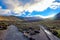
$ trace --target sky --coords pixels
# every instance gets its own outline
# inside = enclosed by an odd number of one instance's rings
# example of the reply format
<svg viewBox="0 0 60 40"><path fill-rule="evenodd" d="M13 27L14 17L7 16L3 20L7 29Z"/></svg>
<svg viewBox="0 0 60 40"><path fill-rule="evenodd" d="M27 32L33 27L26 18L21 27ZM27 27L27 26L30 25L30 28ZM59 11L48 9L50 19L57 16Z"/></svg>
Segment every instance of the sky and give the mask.
<svg viewBox="0 0 60 40"><path fill-rule="evenodd" d="M60 12L60 0L0 0L0 15L5 16L11 16L9 15L17 16L28 17L32 17L36 16L44 18L52 17L56 15L56 14Z"/></svg>

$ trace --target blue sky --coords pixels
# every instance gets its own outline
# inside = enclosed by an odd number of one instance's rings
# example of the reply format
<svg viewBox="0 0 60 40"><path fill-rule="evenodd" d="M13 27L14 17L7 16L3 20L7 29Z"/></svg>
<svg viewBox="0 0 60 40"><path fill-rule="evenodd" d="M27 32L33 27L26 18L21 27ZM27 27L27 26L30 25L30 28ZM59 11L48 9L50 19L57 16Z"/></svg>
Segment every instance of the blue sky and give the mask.
<svg viewBox="0 0 60 40"><path fill-rule="evenodd" d="M40 16L46 17L50 16L50 18L52 14L53 16L60 12L60 0L0 0L0 15L4 15L3 16L7 15L10 16L8 15L21 16L27 17L34 16L39 16L42 17Z"/></svg>

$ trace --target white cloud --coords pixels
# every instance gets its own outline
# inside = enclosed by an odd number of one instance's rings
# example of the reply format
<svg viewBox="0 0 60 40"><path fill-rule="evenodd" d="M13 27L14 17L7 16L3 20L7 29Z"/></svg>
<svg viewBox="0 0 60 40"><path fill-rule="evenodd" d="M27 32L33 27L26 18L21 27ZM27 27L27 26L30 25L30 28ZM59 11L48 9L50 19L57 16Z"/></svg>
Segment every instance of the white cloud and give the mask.
<svg viewBox="0 0 60 40"><path fill-rule="evenodd" d="M12 15L14 14L11 14L11 10L12 11L17 15L14 16L21 16L23 13L25 16L25 11L33 12L34 11L38 11L43 12L41 11L47 10L48 7L52 9L56 9L60 7L60 3L58 2L53 2L56 0L31 0L31 1L24 4L22 0L22 2L17 0L4 0L4 3L7 5L8 9L4 10L6 9L2 9L1 5L0 8L0 13L1 15L6 14L10 15L8 14ZM44 18L51 17L54 15L47 16L43 17L45 16L38 15ZM30 12L27 16L31 15L31 14ZM26 1L27 1L28 0L26 0ZM36 15L35 14L35 16L36 16Z"/></svg>
<svg viewBox="0 0 60 40"><path fill-rule="evenodd" d="M41 12L47 9L48 7L52 9L56 9L60 7L60 3L56 2L53 2L56 0L32 0L28 3L24 4L23 2L16 0L4 0L4 3L7 5L8 9L4 10L6 9L2 9L1 5L0 8L0 14L2 15L6 14L11 15L13 15L9 12L13 11L16 15L14 16L21 16L23 13L25 16L25 13L23 12L27 11L31 12L36 11L40 11ZM52 15L48 16L50 15L46 16L36 15L34 16L39 16L45 18L51 17L55 15L54 14ZM27 16L31 15L31 13L27 15Z"/></svg>
<svg viewBox="0 0 60 40"><path fill-rule="evenodd" d="M50 18L55 16L57 14L54 14L46 16L39 15L27 16L25 17L38 17L46 19L44 18Z"/></svg>
<svg viewBox="0 0 60 40"><path fill-rule="evenodd" d="M2 7L0 6L0 15L3 15L3 16L6 15L9 16L9 15L19 16L23 14L19 13L17 14L16 11L14 12L14 9L12 13L12 10L9 10L9 9L2 9ZM18 10L17 10L18 11ZM24 14L24 13L23 13Z"/></svg>
<svg viewBox="0 0 60 40"><path fill-rule="evenodd" d="M8 13L9 11L13 11L15 14L18 14L16 16L19 16L23 14L25 15L25 13L24 13L25 11L33 12L33 11L40 11L41 12L47 9L49 6L51 9L56 9L60 7L60 3L57 2L54 2L55 0L31 0L29 3L24 4L23 1L22 2L17 0L4 0L4 2L7 6L8 8L7 10L4 10L4 11L0 11L1 13L0 14L3 14L3 12L4 12L4 14ZM0 10L2 10L2 7L0 7ZM28 14L27 16L32 14ZM8 10L10 10L8 11ZM22 12L24 12L22 13Z"/></svg>
<svg viewBox="0 0 60 40"><path fill-rule="evenodd" d="M0 5L0 10L2 8Z"/></svg>
<svg viewBox="0 0 60 40"><path fill-rule="evenodd" d="M6 9L2 9L1 5L0 8L0 15L11 15L10 10Z"/></svg>
<svg viewBox="0 0 60 40"><path fill-rule="evenodd" d="M4 0L4 2L7 6L9 10L11 10L16 13L18 13L22 12L23 9L22 4L22 3L17 0Z"/></svg>
<svg viewBox="0 0 60 40"><path fill-rule="evenodd" d="M28 12L38 11L42 11L46 10L50 5L51 7L51 5L54 0L31 0L31 2L24 4L23 2L16 0L4 0L4 1L8 7L8 9L14 11L14 12L19 14L24 11L30 11Z"/></svg>
<svg viewBox="0 0 60 40"><path fill-rule="evenodd" d="M60 3L59 2L55 2L51 4L53 5L50 6L51 9L55 9L60 8Z"/></svg>
<svg viewBox="0 0 60 40"><path fill-rule="evenodd" d="M26 10L30 12L35 11L43 11L47 9L47 8L53 4L51 3L55 0L42 0L42 1L29 6Z"/></svg>

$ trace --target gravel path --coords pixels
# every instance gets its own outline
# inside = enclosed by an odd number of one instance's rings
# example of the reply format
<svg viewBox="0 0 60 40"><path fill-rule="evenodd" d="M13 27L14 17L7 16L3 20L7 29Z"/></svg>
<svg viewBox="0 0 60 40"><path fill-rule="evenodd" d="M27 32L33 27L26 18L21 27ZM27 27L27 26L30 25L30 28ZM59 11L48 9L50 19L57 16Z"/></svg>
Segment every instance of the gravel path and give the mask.
<svg viewBox="0 0 60 40"><path fill-rule="evenodd" d="M3 31L0 31L0 40L26 40L28 39L24 37L22 33L18 31L17 27L13 25L10 25L9 27L8 25L8 29Z"/></svg>

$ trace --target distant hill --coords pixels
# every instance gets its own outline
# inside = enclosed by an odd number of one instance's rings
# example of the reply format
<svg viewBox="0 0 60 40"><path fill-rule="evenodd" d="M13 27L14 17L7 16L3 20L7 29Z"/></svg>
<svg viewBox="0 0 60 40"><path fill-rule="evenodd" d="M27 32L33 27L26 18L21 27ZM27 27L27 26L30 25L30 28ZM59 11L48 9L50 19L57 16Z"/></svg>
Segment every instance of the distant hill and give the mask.
<svg viewBox="0 0 60 40"><path fill-rule="evenodd" d="M26 17L14 16L0 16L0 21L29 21L30 22L35 21L39 21L43 20L43 18L37 17Z"/></svg>
<svg viewBox="0 0 60 40"><path fill-rule="evenodd" d="M31 21L29 22L35 21L39 21L43 20L43 18L37 17L18 17L24 20L25 21Z"/></svg>
<svg viewBox="0 0 60 40"><path fill-rule="evenodd" d="M14 16L0 16L0 21L22 21L22 20Z"/></svg>
<svg viewBox="0 0 60 40"><path fill-rule="evenodd" d="M53 17L49 18L45 19L47 20L60 20L60 12L58 13Z"/></svg>
<svg viewBox="0 0 60 40"><path fill-rule="evenodd" d="M55 14L55 18L56 20L60 20L60 11L56 16Z"/></svg>

